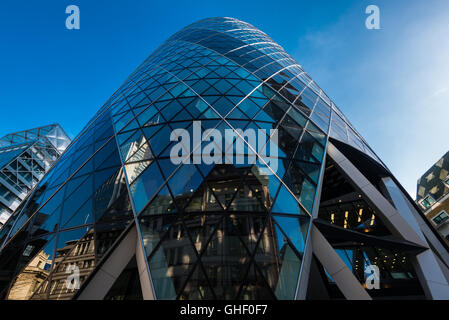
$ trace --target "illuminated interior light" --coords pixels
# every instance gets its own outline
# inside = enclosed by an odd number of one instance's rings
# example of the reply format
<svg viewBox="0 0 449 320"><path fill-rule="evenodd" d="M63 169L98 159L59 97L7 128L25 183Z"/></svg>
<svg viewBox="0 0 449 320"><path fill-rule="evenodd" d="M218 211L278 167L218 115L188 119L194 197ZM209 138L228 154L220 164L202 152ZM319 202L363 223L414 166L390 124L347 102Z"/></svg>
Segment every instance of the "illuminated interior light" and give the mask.
<svg viewBox="0 0 449 320"><path fill-rule="evenodd" d="M375 215L373 214L371 219L370 226L373 226L375 221Z"/></svg>

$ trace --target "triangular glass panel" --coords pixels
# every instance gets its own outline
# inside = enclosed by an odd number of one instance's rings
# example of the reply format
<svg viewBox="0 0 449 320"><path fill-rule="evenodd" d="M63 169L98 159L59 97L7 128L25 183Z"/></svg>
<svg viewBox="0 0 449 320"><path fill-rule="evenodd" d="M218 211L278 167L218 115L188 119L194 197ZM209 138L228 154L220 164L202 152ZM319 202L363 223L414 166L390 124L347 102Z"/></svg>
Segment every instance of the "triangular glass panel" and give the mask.
<svg viewBox="0 0 449 320"><path fill-rule="evenodd" d="M167 159L160 159L158 160L158 164L159 164L163 175L167 180L173 173L181 164L175 164L171 161L173 160L169 158Z"/></svg>
<svg viewBox="0 0 449 320"><path fill-rule="evenodd" d="M155 250L161 242L164 237L168 236L171 229L172 224L176 221L177 217L170 215L163 215L156 218L151 216L146 216L138 218L140 231L141 232L146 258L150 257L150 255L154 254Z"/></svg>
<svg viewBox="0 0 449 320"><path fill-rule="evenodd" d="M62 228L67 228L74 227L87 224L91 224L93 222L92 203L92 199L89 199L89 200L85 202L79 210L71 217L66 217L64 216L62 221L61 222Z"/></svg>
<svg viewBox="0 0 449 320"><path fill-rule="evenodd" d="M319 164L301 161L297 161L293 160L291 165L295 167L295 169L299 169L303 172L316 184L318 183L319 176L320 176L321 165Z"/></svg>
<svg viewBox="0 0 449 320"><path fill-rule="evenodd" d="M274 102L271 101L267 103L264 108L263 111L270 116L273 120L273 121L277 122L281 120L285 114L285 111L279 108Z"/></svg>
<svg viewBox="0 0 449 320"><path fill-rule="evenodd" d="M198 263L189 278L186 282L182 291L177 298L180 300L210 300L214 299L214 294L202 269L200 264Z"/></svg>
<svg viewBox="0 0 449 320"><path fill-rule="evenodd" d="M239 297L235 297L241 300L274 300L275 298L274 294L268 285L267 280L260 272L258 268L254 262L253 262L250 267L245 281L242 287Z"/></svg>
<svg viewBox="0 0 449 320"><path fill-rule="evenodd" d="M219 99L217 100L212 103L210 103L213 108L223 117L225 117L228 113L235 105L228 99L224 96L223 96Z"/></svg>
<svg viewBox="0 0 449 320"><path fill-rule="evenodd" d="M160 130L150 139L148 141L155 156L159 155L170 143L170 136L172 131L170 127L167 125Z"/></svg>
<svg viewBox="0 0 449 320"><path fill-rule="evenodd" d="M122 158L124 161L140 147L144 141L144 137L142 131L139 129L134 132L134 133L129 139L120 146L120 150Z"/></svg>
<svg viewBox="0 0 449 320"><path fill-rule="evenodd" d="M151 105L137 116L137 119L140 125L143 126L157 113L158 113L158 111L154 105Z"/></svg>
<svg viewBox="0 0 449 320"><path fill-rule="evenodd" d="M135 120L133 120L127 124L121 131L127 131L134 130L140 127L139 126L139 125L137 121Z"/></svg>
<svg viewBox="0 0 449 320"><path fill-rule="evenodd" d="M184 107L188 106L191 102L195 100L195 98L193 97L186 97L184 98L178 98L177 101Z"/></svg>
<svg viewBox="0 0 449 320"><path fill-rule="evenodd" d="M41 211L36 213L34 219L34 224L32 230L33 236L36 236L48 233L57 231L59 224L60 216L62 209L62 205L56 209L50 214L41 213Z"/></svg>
<svg viewBox="0 0 449 320"><path fill-rule="evenodd" d="M278 194L275 202L272 208L272 212L275 213L298 214L296 215L303 214L304 214L299 204L293 195L282 185Z"/></svg>
<svg viewBox="0 0 449 320"><path fill-rule="evenodd" d="M253 165L251 168L251 172L248 177L246 181L255 181L251 185L251 189L257 194L260 190L263 194L262 200L264 204L267 209L271 208L280 185L279 179L264 165ZM253 177L250 177L252 173Z"/></svg>
<svg viewBox="0 0 449 320"><path fill-rule="evenodd" d="M131 137L131 135L135 134L135 132L123 132L125 133L120 133L116 135L116 137L118 145L123 145L126 140Z"/></svg>
<svg viewBox="0 0 449 320"><path fill-rule="evenodd" d="M234 108L230 114L225 117L228 119L250 119L237 107L235 108Z"/></svg>
<svg viewBox="0 0 449 320"><path fill-rule="evenodd" d="M149 266L153 285L157 299L164 300L170 299L175 299L182 289L182 284L184 284L197 261L197 253L189 238L182 222L180 221L173 224L169 232L164 238L159 246L149 258ZM175 256L173 248L181 252Z"/></svg>
<svg viewBox="0 0 449 320"><path fill-rule="evenodd" d="M100 188L95 194L93 199L94 203L93 207L94 209L94 215L97 225L101 223L107 223L124 220L127 220L133 217L133 214L129 197L128 192L126 188L124 176L122 172L118 176L119 179L115 181L112 188Z"/></svg>
<svg viewBox="0 0 449 320"><path fill-rule="evenodd" d="M157 195L151 202L143 211L140 216L145 217L143 216L157 215L169 213L176 213L177 209L172 198L167 186L164 186L158 193Z"/></svg>
<svg viewBox="0 0 449 320"><path fill-rule="evenodd" d="M260 110L254 118L254 120L259 121L267 122L272 123L276 122L263 110Z"/></svg>
<svg viewBox="0 0 449 320"><path fill-rule="evenodd" d="M172 120L173 121L178 121L193 120L195 117L190 114L190 113L183 109L183 110L176 115Z"/></svg>
<svg viewBox="0 0 449 320"><path fill-rule="evenodd" d="M209 107L206 102L199 98L196 99L186 107L189 112L196 117L200 114L204 112L205 110L209 108Z"/></svg>
<svg viewBox="0 0 449 320"><path fill-rule="evenodd" d="M218 90L211 86L212 87L210 87L206 90L202 92L201 93L202 96L217 96L222 94L222 93L218 91Z"/></svg>
<svg viewBox="0 0 449 320"><path fill-rule="evenodd" d="M237 106L250 118L253 118L256 113L260 110L260 107L250 99L248 98L247 98L240 102L241 103Z"/></svg>
<svg viewBox="0 0 449 320"><path fill-rule="evenodd" d="M137 177L154 161L152 160L144 160L144 161L129 163L125 165L125 170L129 184L132 184Z"/></svg>
<svg viewBox="0 0 449 320"><path fill-rule="evenodd" d="M206 101L208 105L213 105L215 102L216 101L220 98L222 97L220 96L203 96L202 98Z"/></svg>
<svg viewBox="0 0 449 320"><path fill-rule="evenodd" d="M294 253L293 249L286 243L279 251L280 255L279 274L278 280L275 287L273 287L276 297L280 300L290 300L294 299L296 292L297 285L299 274L301 267L301 261L298 256Z"/></svg>
<svg viewBox="0 0 449 320"><path fill-rule="evenodd" d="M221 118L212 108L208 108L205 112L203 112L199 118L202 119L217 119L217 118L221 119Z"/></svg>
<svg viewBox="0 0 449 320"><path fill-rule="evenodd" d="M136 213L139 213L144 206L151 200L156 193L163 182L163 180L158 167L156 163L152 163L149 167L144 170L142 174L130 185L130 190L131 196L133 200Z"/></svg>
<svg viewBox="0 0 449 320"><path fill-rule="evenodd" d="M278 242L282 237L283 234L286 237L299 253L303 253L305 249L305 244L308 232L309 226L309 217L290 217L273 215L272 218L280 228L282 231L282 233L278 233Z"/></svg>
<svg viewBox="0 0 449 320"><path fill-rule="evenodd" d="M175 198L176 203L179 208L183 208L190 198L196 191L203 182L203 178L199 172L194 164L185 164L180 167L169 181L168 184Z"/></svg>
<svg viewBox="0 0 449 320"><path fill-rule="evenodd" d="M162 115L160 112L157 113L144 125L147 126L155 125L166 122L166 120Z"/></svg>
<svg viewBox="0 0 449 320"><path fill-rule="evenodd" d="M132 111L128 111L124 116L117 121L114 125L116 132L118 132L122 130L134 117L134 115ZM126 131L126 128L125 130L122 131Z"/></svg>
<svg viewBox="0 0 449 320"><path fill-rule="evenodd" d="M240 90L236 87L231 88L226 94L228 95L237 96L238 96L242 98L245 97L245 94Z"/></svg>
<svg viewBox="0 0 449 320"><path fill-rule="evenodd" d="M301 265L301 261L295 253L302 254L297 251L292 249L287 241L285 236L281 231L278 226L272 222L268 223L260 241L254 259L261 272L278 299L293 299L296 292L296 288Z"/></svg>
<svg viewBox="0 0 449 320"><path fill-rule="evenodd" d="M161 112L161 113L166 120L169 121L179 112L184 108L175 100L174 100L168 104Z"/></svg>
<svg viewBox="0 0 449 320"><path fill-rule="evenodd" d="M66 221L84 204L86 200L90 198L93 193L93 177L89 176L80 186L80 187L73 192L67 195L67 197L63 203L63 208L61 221Z"/></svg>
<svg viewBox="0 0 449 320"><path fill-rule="evenodd" d="M160 129L161 129L162 125L150 125L152 126L143 127L142 129L146 138L149 139Z"/></svg>
<svg viewBox="0 0 449 320"><path fill-rule="evenodd" d="M154 158L151 150L148 144L146 143L144 143L138 150L127 159L126 163L142 161L143 160L150 160Z"/></svg>
<svg viewBox="0 0 449 320"><path fill-rule="evenodd" d="M202 212L207 211L211 212L220 211L224 211L222 206L216 197L214 191L215 188L209 188L206 182L203 182L197 189L197 190L192 197L190 201L185 209L186 212Z"/></svg>

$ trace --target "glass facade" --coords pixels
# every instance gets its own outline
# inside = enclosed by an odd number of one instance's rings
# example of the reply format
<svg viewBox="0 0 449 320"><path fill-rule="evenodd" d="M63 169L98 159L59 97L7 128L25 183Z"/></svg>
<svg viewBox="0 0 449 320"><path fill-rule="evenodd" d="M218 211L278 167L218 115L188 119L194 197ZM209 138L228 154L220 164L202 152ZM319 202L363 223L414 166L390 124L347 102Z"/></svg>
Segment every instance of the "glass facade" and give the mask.
<svg viewBox="0 0 449 320"><path fill-rule="evenodd" d="M379 270L379 289L370 291L371 297L382 298L393 298L402 297L415 298L424 296L423 290L418 280L412 264L413 257L421 252L423 248L403 241L401 237L391 232L379 215L376 209L372 207L359 188L349 181L337 167L332 159L327 158L323 179L322 191L318 216L314 222L362 286L366 286L366 266L376 266ZM335 285L331 277L323 277L329 288L329 292L336 293Z"/></svg>
<svg viewBox="0 0 449 320"><path fill-rule="evenodd" d="M383 167L381 162L330 99L292 58L266 34L246 23L232 18L211 18L189 25L168 39L139 66L87 124L53 168L38 185L32 195L0 233L0 294L6 299L73 299L76 290L66 287L67 266L74 265L79 267L81 287L105 256L118 245L121 236L131 226L136 227L146 255L149 276L156 299L294 299L296 295L329 136L348 145ZM201 124L201 130L216 129L224 136L227 129L235 132L252 129L264 132L262 145L268 145L270 130L278 129L277 169L271 163L250 162L249 158L260 151L238 134L217 163L194 162L174 164L169 153L177 142L170 139L171 133L178 128L194 133L194 121ZM133 284L137 281L134 257L108 293L105 299L138 299L143 298ZM361 199L347 208L354 217L346 221L339 216L334 222L357 230L357 208L364 208L363 220L374 215L368 204ZM245 146L239 156L244 159L243 164L226 162L225 157L234 157L238 142ZM212 141L198 141L191 146L188 158L194 160L196 151ZM380 222L366 227L375 234L389 233ZM331 217L323 206L319 211L325 220Z"/></svg>
<svg viewBox="0 0 449 320"><path fill-rule="evenodd" d="M14 211L37 184L50 169L52 165L56 162L69 144L70 139L59 125L55 124L8 134L0 139L0 229L9 218Z"/></svg>

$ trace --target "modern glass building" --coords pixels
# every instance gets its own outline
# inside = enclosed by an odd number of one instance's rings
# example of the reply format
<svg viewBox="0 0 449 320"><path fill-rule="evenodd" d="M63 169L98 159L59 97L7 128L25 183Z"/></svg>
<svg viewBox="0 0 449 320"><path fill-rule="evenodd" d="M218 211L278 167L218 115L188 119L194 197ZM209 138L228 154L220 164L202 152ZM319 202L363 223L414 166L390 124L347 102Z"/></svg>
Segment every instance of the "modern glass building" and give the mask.
<svg viewBox="0 0 449 320"><path fill-rule="evenodd" d="M425 215L443 238L449 243L449 161L449 151L445 154L419 178L417 182L417 197L416 201L421 208Z"/></svg>
<svg viewBox="0 0 449 320"><path fill-rule="evenodd" d="M0 139L0 228L5 223L14 211L49 170L70 143L70 139L58 124L54 124L41 127L13 133L6 135Z"/></svg>
<svg viewBox="0 0 449 320"><path fill-rule="evenodd" d="M266 34L247 23L231 18L211 18L194 23L174 34L138 67L93 117L24 204L8 222L0 233L0 292L3 299L391 299L398 298L449 299L448 271L449 255L447 247L391 173L326 94L288 54ZM217 132L225 138L227 130L234 134L223 149ZM204 161L205 149L216 161ZM182 161L173 161L173 154L182 156ZM257 131L257 144L250 135ZM184 139L186 131L193 141Z"/></svg>
<svg viewBox="0 0 449 320"><path fill-rule="evenodd" d="M417 196L416 200L419 204L423 210L427 210L438 200L449 192L449 151L443 156L419 178L417 182Z"/></svg>

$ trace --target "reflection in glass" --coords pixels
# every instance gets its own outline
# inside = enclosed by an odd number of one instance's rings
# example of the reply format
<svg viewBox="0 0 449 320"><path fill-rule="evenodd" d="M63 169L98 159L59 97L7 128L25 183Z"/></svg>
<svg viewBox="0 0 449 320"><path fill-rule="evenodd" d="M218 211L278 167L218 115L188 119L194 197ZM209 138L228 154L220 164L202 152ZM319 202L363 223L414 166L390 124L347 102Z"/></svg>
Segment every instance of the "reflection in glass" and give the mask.
<svg viewBox="0 0 449 320"><path fill-rule="evenodd" d="M282 216L267 220L263 213L225 215L205 214L184 215L182 219L172 216L146 217L140 221L143 240L148 257L151 275L157 299L238 299L274 298L283 299L290 299L294 297L305 244L305 238L308 228L308 217Z"/></svg>
<svg viewBox="0 0 449 320"><path fill-rule="evenodd" d="M42 283L46 280L50 273L54 260L53 252L55 243L53 235L49 241L45 238L41 238L30 242L22 253L22 261L29 261L25 268L22 271L16 278L9 292L7 300L29 300Z"/></svg>

